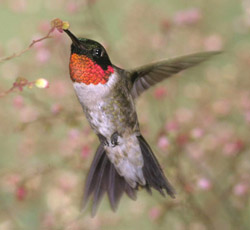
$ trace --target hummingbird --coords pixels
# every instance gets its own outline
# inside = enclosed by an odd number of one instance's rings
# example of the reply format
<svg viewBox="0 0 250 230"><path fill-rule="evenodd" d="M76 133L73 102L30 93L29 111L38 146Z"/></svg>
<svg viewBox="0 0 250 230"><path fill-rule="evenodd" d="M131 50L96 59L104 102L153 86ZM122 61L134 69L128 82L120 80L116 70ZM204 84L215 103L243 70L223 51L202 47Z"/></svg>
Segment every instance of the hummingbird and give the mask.
<svg viewBox="0 0 250 230"><path fill-rule="evenodd" d="M90 199L92 202L92 216L95 215L99 204L104 194L107 193L112 210L116 211L119 202L123 194L127 194L129 198L135 200L137 195L137 191L143 188L151 195L153 189L157 190L164 197L167 193L170 197L175 198L175 191L165 175L158 161L151 148L141 133L135 105L135 100L145 91L152 86L181 71L196 65L221 52L218 51L202 52L157 62L133 69L126 70L118 67L112 63L104 47L99 43L93 40L85 38L77 38L70 30L66 29L65 31L72 41L69 68L70 75L76 95L82 107L86 117L91 127L99 139L100 143L97 149L88 174L86 179L83 198L83 207L86 207Z"/></svg>

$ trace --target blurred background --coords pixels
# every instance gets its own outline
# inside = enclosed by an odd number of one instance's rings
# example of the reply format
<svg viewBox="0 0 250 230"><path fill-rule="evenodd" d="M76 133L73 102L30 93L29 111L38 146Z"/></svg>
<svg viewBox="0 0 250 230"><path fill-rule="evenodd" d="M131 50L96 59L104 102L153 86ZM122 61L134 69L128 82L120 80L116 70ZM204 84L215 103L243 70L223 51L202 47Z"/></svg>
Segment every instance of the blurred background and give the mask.
<svg viewBox="0 0 250 230"><path fill-rule="evenodd" d="M168 197L163 198L155 191L152 196L141 190L135 203L124 196L116 213L112 213L106 198L102 202L96 217L91 219L89 210L80 213L84 181L98 143L97 139L87 123L73 90L68 69L70 42L66 35L55 31L51 38L35 44L32 48L20 56L0 63L0 94L11 88L17 77L22 77L31 82L43 77L49 81L49 88L43 89L24 87L22 91L16 90L0 97L0 150L0 230L39 229L57 230L142 229L203 230L226 229L250 229L250 205L249 201L250 187L250 152L249 148L250 124L250 0L212 0L208 1L196 0L167 0L53 0L0 0L0 59L18 52L28 47L32 40L45 36L50 28L50 21L57 17L70 22L72 32L79 36L91 38L100 42L106 47L113 63L124 68L131 68L162 59L202 51L222 49L226 52L212 60L169 79L143 94L137 102L138 114L143 134L152 147L169 179L176 189L177 195L175 201Z"/></svg>

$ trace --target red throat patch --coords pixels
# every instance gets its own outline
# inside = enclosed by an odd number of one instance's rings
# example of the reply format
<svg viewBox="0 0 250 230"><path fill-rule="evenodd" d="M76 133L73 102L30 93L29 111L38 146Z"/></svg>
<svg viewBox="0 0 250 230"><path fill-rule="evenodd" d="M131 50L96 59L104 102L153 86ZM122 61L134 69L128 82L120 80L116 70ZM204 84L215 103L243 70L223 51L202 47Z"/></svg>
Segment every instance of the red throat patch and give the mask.
<svg viewBox="0 0 250 230"><path fill-rule="evenodd" d="M113 67L112 66L108 66L107 70L104 70L97 64L85 55L72 54L70 60L70 65L69 63L70 70L70 74L72 81L80 83L83 83L87 85L92 84L96 85L100 83L104 84L108 81L109 77L114 71Z"/></svg>

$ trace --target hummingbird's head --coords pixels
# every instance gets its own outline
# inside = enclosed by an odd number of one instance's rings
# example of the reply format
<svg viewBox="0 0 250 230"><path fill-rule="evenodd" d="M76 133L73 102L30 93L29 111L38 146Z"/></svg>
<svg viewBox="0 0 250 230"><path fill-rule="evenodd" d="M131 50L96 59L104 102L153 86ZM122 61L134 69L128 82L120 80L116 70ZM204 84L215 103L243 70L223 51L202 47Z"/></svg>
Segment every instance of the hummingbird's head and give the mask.
<svg viewBox="0 0 250 230"><path fill-rule="evenodd" d="M78 38L73 35L69 30L64 30L72 40L71 50L70 65L69 63L70 70L70 74L72 81L89 85L92 84L96 85L100 83L104 84L108 81L109 77L114 71L112 64L104 47L99 43L93 40L88 39L84 38Z"/></svg>

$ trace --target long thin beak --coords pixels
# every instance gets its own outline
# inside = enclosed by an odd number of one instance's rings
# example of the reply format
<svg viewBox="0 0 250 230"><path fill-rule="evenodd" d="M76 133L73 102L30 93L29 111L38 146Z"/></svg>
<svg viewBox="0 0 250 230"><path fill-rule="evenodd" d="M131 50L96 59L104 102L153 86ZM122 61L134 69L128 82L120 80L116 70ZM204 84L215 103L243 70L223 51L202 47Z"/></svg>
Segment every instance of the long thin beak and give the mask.
<svg viewBox="0 0 250 230"><path fill-rule="evenodd" d="M71 39L73 44L78 48L85 48L83 46L77 37L68 30L64 30L64 32L66 32Z"/></svg>

